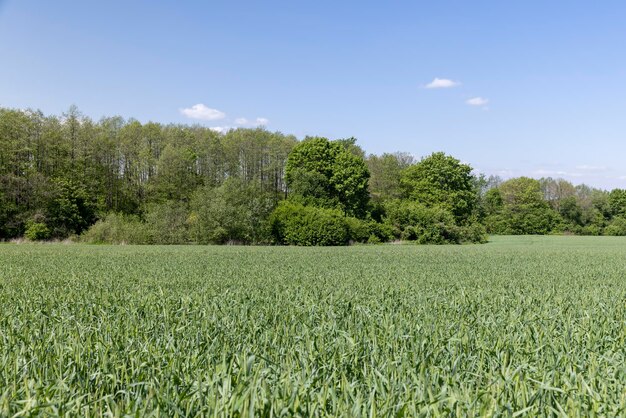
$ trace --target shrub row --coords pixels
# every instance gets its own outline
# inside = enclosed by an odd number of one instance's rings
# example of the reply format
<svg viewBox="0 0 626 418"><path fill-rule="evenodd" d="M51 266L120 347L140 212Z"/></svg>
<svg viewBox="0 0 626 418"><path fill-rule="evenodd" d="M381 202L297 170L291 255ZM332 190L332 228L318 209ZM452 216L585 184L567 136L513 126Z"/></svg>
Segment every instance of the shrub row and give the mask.
<svg viewBox="0 0 626 418"><path fill-rule="evenodd" d="M271 241L276 244L311 246L345 245L351 242L368 243L386 242L393 238L392 232L390 228L372 221L368 221L346 216L339 210L308 206L296 202L282 201L272 214L269 221L269 229Z"/></svg>
<svg viewBox="0 0 626 418"><path fill-rule="evenodd" d="M402 240L413 241L422 244L446 244L479 243L486 242L487 238L484 226L477 222L469 221L462 225L457 225L451 212L441 207L428 207L416 202L396 200L389 203L386 208L385 224L390 225L393 231L394 236Z"/></svg>
<svg viewBox="0 0 626 418"><path fill-rule="evenodd" d="M90 243L167 244L236 242L241 243L268 243L278 245L322 246L346 245L352 243L379 243L394 240L414 241L421 244L471 243L487 241L484 226L477 223L457 225L449 212L441 208L434 208L408 202L399 202L388 207L386 217L380 222L359 219L347 216L340 210L305 205L299 202L286 200L279 203L261 226L255 226L258 218L249 215L238 217L233 214L242 212L220 211L218 216L211 212L199 215L196 211L187 212L179 205L168 203L152 207L142 218L111 213L97 222L81 236L82 241ZM33 240L46 238L45 225L34 223L29 227L28 237ZM234 224L233 218L239 219ZM256 238L251 239L253 232Z"/></svg>

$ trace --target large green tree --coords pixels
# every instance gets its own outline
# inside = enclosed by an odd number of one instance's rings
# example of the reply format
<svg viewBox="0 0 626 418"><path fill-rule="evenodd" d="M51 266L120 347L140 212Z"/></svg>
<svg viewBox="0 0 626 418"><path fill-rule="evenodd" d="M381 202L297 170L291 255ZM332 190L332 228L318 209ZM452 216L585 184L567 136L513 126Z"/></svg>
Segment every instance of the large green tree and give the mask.
<svg viewBox="0 0 626 418"><path fill-rule="evenodd" d="M368 184L369 172L363 158L355 153L353 147L353 141L330 141L325 138L313 137L306 139L294 147L288 158L285 171L287 184L290 192L296 200L301 200L305 203L325 207L341 209L346 215L360 217L365 216L369 199Z"/></svg>
<svg viewBox="0 0 626 418"><path fill-rule="evenodd" d="M559 214L553 210L545 199L542 191L541 184L538 180L526 177L520 177L505 181L497 188L491 190L487 193L488 211L485 221L488 232L499 234L545 234L551 232L561 221Z"/></svg>
<svg viewBox="0 0 626 418"><path fill-rule="evenodd" d="M608 196L608 203L610 207L611 213L614 216L626 216L626 190L622 189L613 189Z"/></svg>
<svg viewBox="0 0 626 418"><path fill-rule="evenodd" d="M46 216L46 224L51 227L53 236L62 237L72 234L79 234L88 228L96 220L94 203L85 189L73 182L64 180L57 180L54 185L55 191L48 205Z"/></svg>
<svg viewBox="0 0 626 418"><path fill-rule="evenodd" d="M366 162L371 176L369 180L369 187L372 198L383 200L397 198L401 198L401 187L400 185L403 171L413 163L413 157L405 153L386 153L380 156L372 155L368 157Z"/></svg>
<svg viewBox="0 0 626 418"><path fill-rule="evenodd" d="M404 197L418 202L428 207L438 206L450 211L457 221L464 222L470 218L476 206L477 194L472 175L472 169L469 165L461 163L458 159L440 152L436 152L404 170L401 180L401 186L404 193Z"/></svg>

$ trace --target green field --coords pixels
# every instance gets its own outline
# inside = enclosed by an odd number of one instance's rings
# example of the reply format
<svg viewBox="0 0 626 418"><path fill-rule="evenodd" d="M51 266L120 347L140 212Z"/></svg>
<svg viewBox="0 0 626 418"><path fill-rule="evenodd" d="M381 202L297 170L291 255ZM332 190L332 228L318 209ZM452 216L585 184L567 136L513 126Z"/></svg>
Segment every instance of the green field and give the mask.
<svg viewBox="0 0 626 418"><path fill-rule="evenodd" d="M549 415L613 416L626 415L626 239L605 237L500 237L485 245L447 246L382 245L335 248L175 246L95 246L48 244L0 245L0 416L43 414L55 415L272 416L362 416L483 415L524 416Z"/></svg>

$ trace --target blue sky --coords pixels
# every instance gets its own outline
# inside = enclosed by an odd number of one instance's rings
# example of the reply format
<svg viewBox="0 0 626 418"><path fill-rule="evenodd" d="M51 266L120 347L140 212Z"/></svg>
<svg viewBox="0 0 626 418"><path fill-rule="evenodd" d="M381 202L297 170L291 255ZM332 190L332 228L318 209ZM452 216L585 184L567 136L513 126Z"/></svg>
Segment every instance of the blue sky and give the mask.
<svg viewBox="0 0 626 418"><path fill-rule="evenodd" d="M74 104L91 117L118 115L148 121L201 124L218 128L264 124L269 129L302 136L319 135L335 138L354 136L368 153L404 151L420 156L442 150L472 165L477 171L508 177L521 175L559 177L604 188L626 187L626 3L615 1L504 2L500 1L376 2L364 1L266 2L213 1L64 1L0 0L0 106L37 109L58 115ZM427 88L436 79L438 88Z"/></svg>

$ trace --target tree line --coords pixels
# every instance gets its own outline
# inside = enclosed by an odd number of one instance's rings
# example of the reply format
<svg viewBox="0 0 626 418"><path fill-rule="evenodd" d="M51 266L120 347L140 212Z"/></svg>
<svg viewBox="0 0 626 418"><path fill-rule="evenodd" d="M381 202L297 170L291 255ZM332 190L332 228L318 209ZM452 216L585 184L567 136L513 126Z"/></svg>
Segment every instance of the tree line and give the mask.
<svg viewBox="0 0 626 418"><path fill-rule="evenodd" d="M333 140L312 136L299 141L293 136L261 129L236 129L222 134L202 126L144 123L115 116L94 121L73 107L60 116L47 116L39 111L0 108L0 240L24 237L33 240L76 238L85 242L178 244L183 243L238 243L253 244L338 245L353 242L383 242L400 239L428 243L484 242L487 234L535 234L566 233L592 235L626 235L626 190L616 189L609 192L582 185L575 186L562 179L518 177L507 181L474 173L471 167L444 153L434 153L418 161L406 153L366 155L353 138Z"/></svg>

